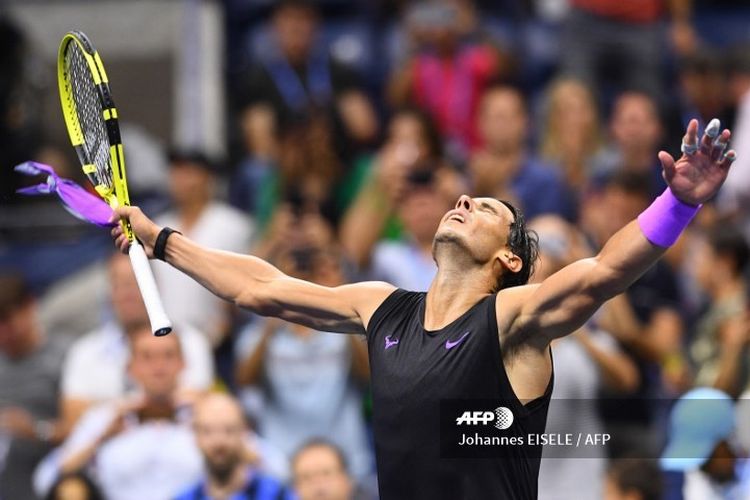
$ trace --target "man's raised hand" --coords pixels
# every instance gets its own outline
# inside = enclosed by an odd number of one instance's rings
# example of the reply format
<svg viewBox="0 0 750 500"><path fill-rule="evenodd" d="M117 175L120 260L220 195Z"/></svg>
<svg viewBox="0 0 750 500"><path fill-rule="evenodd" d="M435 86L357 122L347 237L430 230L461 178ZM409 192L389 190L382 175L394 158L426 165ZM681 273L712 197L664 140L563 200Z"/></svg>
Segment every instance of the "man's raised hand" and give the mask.
<svg viewBox="0 0 750 500"><path fill-rule="evenodd" d="M716 194L726 178L731 164L736 158L736 152L732 150L726 151L731 134L727 128L720 132L720 123L718 119L712 119L698 143L698 122L694 118L688 125L682 144L682 155L677 161L667 152L661 151L658 156L663 168L663 175L672 192L679 200L691 205L698 205L711 199Z"/></svg>

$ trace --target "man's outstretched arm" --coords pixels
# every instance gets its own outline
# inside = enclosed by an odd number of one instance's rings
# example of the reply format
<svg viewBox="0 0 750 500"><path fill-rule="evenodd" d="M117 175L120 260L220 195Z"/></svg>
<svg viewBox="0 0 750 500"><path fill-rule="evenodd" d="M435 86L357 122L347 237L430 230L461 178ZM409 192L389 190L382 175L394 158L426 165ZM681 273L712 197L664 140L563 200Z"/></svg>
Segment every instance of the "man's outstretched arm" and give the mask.
<svg viewBox="0 0 750 500"><path fill-rule="evenodd" d="M253 256L205 248L174 232L169 238L166 246L165 259L170 265L187 274L217 296L264 316L272 316L320 330L347 333L363 333L371 316L384 299L396 288L392 285L379 282L369 282L333 287L327 287L290 277L266 261ZM136 207L121 207L116 210L120 217L129 220L137 237L143 244L148 256L153 258L153 248L161 228L149 219ZM118 248L126 253L129 245L119 225L112 230Z"/></svg>
<svg viewBox="0 0 750 500"><path fill-rule="evenodd" d="M669 188L636 220L629 223L610 238L596 257L576 261L549 277L541 284L504 290L497 296L506 306L498 309L500 329L506 334L545 348L552 339L571 333L580 327L607 300L624 291L660 258L677 237L700 205L714 196L725 179L729 168L736 155L734 151L724 152L730 137L729 129L720 133L718 120L712 121L699 144L697 137L697 120L692 120L683 139L683 155L677 162L667 152L660 152L659 156Z"/></svg>

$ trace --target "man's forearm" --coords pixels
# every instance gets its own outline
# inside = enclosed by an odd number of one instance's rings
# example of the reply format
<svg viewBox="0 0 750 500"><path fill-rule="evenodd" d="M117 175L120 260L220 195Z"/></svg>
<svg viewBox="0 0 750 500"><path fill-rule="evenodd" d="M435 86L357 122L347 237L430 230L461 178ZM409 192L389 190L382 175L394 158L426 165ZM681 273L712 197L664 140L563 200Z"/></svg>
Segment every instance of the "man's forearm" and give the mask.
<svg viewBox="0 0 750 500"><path fill-rule="evenodd" d="M596 258L598 263L594 277L602 300L606 300L623 292L663 255L666 249L651 243L644 235L637 221L632 221L612 236L604 246Z"/></svg>
<svg viewBox="0 0 750 500"><path fill-rule="evenodd" d="M190 276L210 291L221 298L252 309L254 305L249 295L265 282L284 276L277 268L261 259L252 256L205 248L178 234L173 234L169 239L166 248L166 261L174 267Z"/></svg>

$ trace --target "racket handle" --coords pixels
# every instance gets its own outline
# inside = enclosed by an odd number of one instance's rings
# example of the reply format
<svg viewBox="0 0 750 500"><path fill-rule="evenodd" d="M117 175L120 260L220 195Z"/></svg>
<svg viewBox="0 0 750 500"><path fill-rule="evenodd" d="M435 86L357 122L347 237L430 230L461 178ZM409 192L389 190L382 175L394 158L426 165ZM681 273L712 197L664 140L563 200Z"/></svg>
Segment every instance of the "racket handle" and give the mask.
<svg viewBox="0 0 750 500"><path fill-rule="evenodd" d="M164 310L158 291L152 271L149 264L148 259L143 248L137 240L133 240L130 245L129 254L139 288L144 301L151 325L152 331L155 336L163 336L169 334L172 330L172 325Z"/></svg>

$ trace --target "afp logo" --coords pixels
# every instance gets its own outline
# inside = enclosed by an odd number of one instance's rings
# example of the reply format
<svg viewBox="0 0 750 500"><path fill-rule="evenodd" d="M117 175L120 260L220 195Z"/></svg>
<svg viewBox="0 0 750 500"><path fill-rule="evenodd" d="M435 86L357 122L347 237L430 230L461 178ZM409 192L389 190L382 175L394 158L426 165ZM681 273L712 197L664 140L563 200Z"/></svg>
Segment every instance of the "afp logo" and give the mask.
<svg viewBox="0 0 750 500"><path fill-rule="evenodd" d="M464 411L462 415L456 419L456 425L488 425L494 421L494 427L500 430L508 429L512 425L514 418L512 411L509 408L500 406L493 411Z"/></svg>

